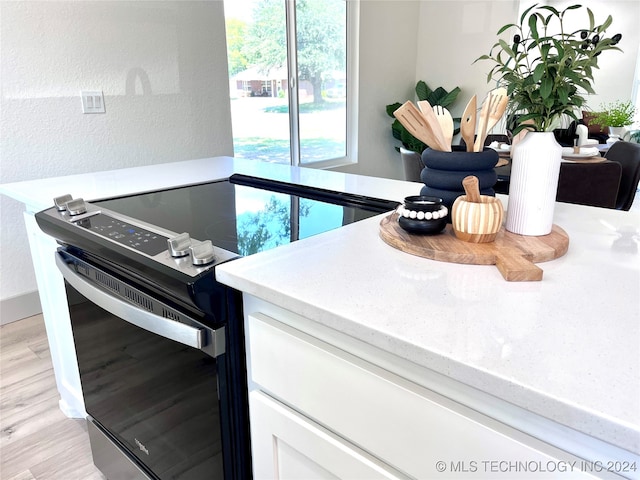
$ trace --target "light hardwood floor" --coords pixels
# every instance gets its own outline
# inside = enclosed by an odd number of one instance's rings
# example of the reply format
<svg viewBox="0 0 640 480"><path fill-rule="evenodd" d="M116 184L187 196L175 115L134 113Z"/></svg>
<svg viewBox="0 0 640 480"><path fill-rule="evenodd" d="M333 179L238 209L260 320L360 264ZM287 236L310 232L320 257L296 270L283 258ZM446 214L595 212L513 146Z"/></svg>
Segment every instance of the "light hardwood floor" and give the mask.
<svg viewBox="0 0 640 480"><path fill-rule="evenodd" d="M84 419L68 419L58 407L59 396L57 391L44 324L41 314L0 326L0 480L104 480L105 478L93 465Z"/></svg>

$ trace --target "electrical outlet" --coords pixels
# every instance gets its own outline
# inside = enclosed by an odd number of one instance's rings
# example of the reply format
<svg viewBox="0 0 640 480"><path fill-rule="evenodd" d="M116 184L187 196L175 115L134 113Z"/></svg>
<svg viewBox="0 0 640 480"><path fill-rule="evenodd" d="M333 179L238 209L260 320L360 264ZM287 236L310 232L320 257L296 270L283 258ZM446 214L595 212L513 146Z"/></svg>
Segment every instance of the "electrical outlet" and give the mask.
<svg viewBox="0 0 640 480"><path fill-rule="evenodd" d="M87 114L92 113L106 113L104 101L103 92L101 91L81 91L82 109L83 113Z"/></svg>

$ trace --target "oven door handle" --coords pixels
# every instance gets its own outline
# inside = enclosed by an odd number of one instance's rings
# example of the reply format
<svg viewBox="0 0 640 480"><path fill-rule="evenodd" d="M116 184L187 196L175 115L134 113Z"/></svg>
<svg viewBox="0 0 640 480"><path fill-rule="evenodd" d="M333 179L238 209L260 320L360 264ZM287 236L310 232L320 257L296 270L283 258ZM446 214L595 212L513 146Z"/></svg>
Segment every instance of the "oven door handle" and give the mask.
<svg viewBox="0 0 640 480"><path fill-rule="evenodd" d="M133 325L171 340L204 351L206 344L206 338L204 329L194 327L162 317L153 313L143 310L104 291L75 272L60 255L56 253L56 263L63 276L68 283L91 302Z"/></svg>

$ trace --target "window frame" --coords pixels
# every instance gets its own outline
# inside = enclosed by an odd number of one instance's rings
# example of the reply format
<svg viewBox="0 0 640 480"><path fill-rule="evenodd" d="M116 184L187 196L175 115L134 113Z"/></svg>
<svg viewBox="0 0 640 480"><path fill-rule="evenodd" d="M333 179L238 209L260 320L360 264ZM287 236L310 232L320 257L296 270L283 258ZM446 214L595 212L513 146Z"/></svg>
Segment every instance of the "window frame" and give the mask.
<svg viewBox="0 0 640 480"><path fill-rule="evenodd" d="M295 166L323 169L333 168L357 163L358 145L358 95L359 7L359 0L344 0L346 4L346 128L345 136L346 149L345 156L319 161L301 162L300 151L299 113L297 51L296 20L296 0L286 0L286 8L287 63L288 73L289 115L290 141L290 165Z"/></svg>

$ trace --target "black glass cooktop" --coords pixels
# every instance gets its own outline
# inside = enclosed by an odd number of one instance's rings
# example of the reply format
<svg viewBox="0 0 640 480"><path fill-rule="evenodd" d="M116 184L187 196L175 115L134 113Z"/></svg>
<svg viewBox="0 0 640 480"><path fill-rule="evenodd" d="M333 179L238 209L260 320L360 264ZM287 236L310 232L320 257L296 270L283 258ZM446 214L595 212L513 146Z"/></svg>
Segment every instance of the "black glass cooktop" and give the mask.
<svg viewBox="0 0 640 480"><path fill-rule="evenodd" d="M308 237L395 209L399 203L268 181L240 175L235 175L226 180L100 201L92 203L139 220L179 233L186 232L198 240L211 240L214 245L245 256Z"/></svg>

